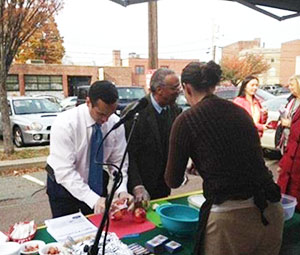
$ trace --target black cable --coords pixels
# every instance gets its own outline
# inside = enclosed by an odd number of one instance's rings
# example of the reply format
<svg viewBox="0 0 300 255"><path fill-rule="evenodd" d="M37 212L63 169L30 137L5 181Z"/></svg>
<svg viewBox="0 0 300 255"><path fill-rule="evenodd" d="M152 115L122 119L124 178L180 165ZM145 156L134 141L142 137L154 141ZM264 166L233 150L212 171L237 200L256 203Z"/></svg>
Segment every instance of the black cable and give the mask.
<svg viewBox="0 0 300 255"><path fill-rule="evenodd" d="M105 248L107 236L108 231L110 222L110 220L108 216L106 223L105 233L103 241L102 255L105 255Z"/></svg>
<svg viewBox="0 0 300 255"><path fill-rule="evenodd" d="M133 126L132 124L131 128L127 141L126 147L119 167L113 164L98 162L95 156L95 163L103 165L110 165L115 167L115 168L119 171L115 172L115 177L113 186L111 190L111 193L106 197L105 206L105 210L103 215L102 220L98 229L94 243L91 247L87 247L88 253L88 255L97 255L99 250L98 246L101 238L104 227L106 227L106 231L105 235L107 235L108 226L107 225L105 226L109 220L109 214L110 206L111 206L114 195L118 187L121 185L123 178L121 169L122 169L127 153L130 140L131 137L136 123L138 118L138 113L136 113L134 117ZM103 144L103 142L113 129L111 129L103 138L100 144L96 153L96 157L100 149ZM105 243L103 240L103 249L105 249Z"/></svg>

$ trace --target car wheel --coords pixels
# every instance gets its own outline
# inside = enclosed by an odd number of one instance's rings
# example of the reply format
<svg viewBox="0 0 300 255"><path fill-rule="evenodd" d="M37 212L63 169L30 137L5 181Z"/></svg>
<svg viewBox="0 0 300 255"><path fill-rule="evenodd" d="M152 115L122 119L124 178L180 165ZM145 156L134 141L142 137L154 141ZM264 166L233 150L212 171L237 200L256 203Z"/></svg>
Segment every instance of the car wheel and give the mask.
<svg viewBox="0 0 300 255"><path fill-rule="evenodd" d="M15 127L13 133L13 137L14 145L15 143L16 147L20 147L24 146L24 142L22 132L20 128L19 127Z"/></svg>

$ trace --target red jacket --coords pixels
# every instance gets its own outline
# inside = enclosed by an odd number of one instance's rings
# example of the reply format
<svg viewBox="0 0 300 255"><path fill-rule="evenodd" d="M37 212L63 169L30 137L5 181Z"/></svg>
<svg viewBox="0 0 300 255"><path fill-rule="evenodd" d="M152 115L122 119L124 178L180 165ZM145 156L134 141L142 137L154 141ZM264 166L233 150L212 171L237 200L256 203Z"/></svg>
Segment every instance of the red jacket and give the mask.
<svg viewBox="0 0 300 255"><path fill-rule="evenodd" d="M297 208L300 210L300 108L299 106L293 117L290 129L290 134L289 134L287 146L283 156L279 163L282 170L277 181L282 193L291 195L297 198L298 202Z"/></svg>
<svg viewBox="0 0 300 255"><path fill-rule="evenodd" d="M252 116L251 105L249 101L245 97L239 96L241 97L237 97L232 101L236 104L243 108L248 112L250 116ZM265 123L262 123L262 118L260 118L260 122L256 124L256 128L258 129L259 136L261 137L263 135L264 127L263 127ZM254 97L254 104L256 104L261 111L262 107L258 99Z"/></svg>

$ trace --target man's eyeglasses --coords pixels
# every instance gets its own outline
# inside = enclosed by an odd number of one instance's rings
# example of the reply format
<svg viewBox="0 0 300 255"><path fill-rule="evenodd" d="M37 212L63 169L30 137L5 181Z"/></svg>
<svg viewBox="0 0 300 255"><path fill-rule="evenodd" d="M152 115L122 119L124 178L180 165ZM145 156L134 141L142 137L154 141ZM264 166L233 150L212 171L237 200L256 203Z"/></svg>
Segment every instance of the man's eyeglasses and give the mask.
<svg viewBox="0 0 300 255"><path fill-rule="evenodd" d="M175 90L180 90L180 83L175 84L177 85L171 85L161 84L162 87L171 89L172 90L177 91Z"/></svg>

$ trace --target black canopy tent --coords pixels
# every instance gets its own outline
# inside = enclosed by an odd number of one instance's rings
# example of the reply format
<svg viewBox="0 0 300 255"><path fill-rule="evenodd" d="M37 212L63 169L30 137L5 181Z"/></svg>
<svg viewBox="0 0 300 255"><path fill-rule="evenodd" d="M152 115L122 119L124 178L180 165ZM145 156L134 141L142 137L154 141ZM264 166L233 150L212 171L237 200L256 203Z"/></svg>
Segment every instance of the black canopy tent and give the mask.
<svg viewBox="0 0 300 255"><path fill-rule="evenodd" d="M295 17L300 16L300 1L298 0L224 0L226 1L230 1L237 2L250 8L269 16L276 19L280 21L291 18ZM110 0L121 5L125 7L132 4L136 4L146 2L157 1L155 0ZM269 7L293 12L295 13L287 15L281 16L279 16L273 13L262 8L263 7Z"/></svg>

